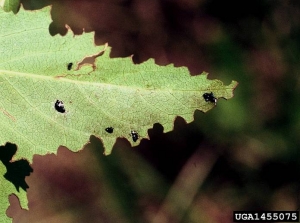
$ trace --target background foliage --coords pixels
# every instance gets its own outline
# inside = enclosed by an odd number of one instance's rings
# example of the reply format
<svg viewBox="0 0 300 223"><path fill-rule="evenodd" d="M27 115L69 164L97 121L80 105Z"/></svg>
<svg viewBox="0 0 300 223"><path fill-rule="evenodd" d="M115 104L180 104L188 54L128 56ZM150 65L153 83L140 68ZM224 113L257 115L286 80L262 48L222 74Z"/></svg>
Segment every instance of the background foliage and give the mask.
<svg viewBox="0 0 300 223"><path fill-rule="evenodd" d="M54 21L50 26L50 34L65 34L64 23L69 24L74 31L79 34L83 28L96 31L96 44L108 42L112 47L111 57L134 55L133 60L138 63L152 57L159 64L167 64L172 62L179 66L184 65L194 74L206 71L225 82L234 79L240 83L233 99L227 102L219 101L216 108L205 114L196 111L194 123L188 124L180 117L175 120L173 132L162 134L162 125L156 124L149 131L151 141L143 141L140 146L132 148L122 140L119 141L120 148L107 157L100 156L93 148L101 148L101 143L92 138L90 148L72 156L64 149L57 155L38 156L34 157L32 166L35 172L26 179L28 186L29 211L19 210L15 197L10 197L11 207L7 212L9 216L37 219L57 220L56 218L71 222L95 218L107 222L153 222L231 222L233 210L295 210L300 207L300 176L299 131L300 121L298 64L300 49L299 45L300 17L299 4L295 1L252 1L248 3L237 1L157 1L30 1L22 1L27 9L36 9L49 4L53 4L52 16ZM34 206L34 201L38 202L39 206ZM44 170L43 166L52 167ZM41 207L38 212L35 207Z"/></svg>

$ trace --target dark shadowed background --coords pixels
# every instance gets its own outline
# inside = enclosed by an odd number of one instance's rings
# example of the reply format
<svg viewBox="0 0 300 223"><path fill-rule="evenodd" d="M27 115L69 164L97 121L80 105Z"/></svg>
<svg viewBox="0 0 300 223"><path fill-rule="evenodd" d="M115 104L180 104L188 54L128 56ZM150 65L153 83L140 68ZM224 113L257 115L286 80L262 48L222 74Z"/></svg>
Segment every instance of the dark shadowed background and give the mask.
<svg viewBox="0 0 300 223"><path fill-rule="evenodd" d="M24 9L33 10L52 4L52 22L49 27L50 35L64 35L66 31L65 24L69 25L75 34L95 31L95 43L99 45L107 42L112 48L111 57L125 57L134 54L133 59L136 64L153 57L158 65L173 63L177 66L187 66L193 76L206 71L211 79L217 78L227 84L233 79L239 82L234 98L227 101L220 99L217 106L206 114L195 111L195 121L187 124L180 116L174 120L174 131L163 134L163 127L157 122L149 132L150 140L144 139L139 146L131 148L126 140L119 140L110 156L106 157L102 155L103 150L101 141L92 136L89 144L80 153L73 153L62 147L58 151L58 155L34 156L32 166L34 171L26 180L28 186L29 211L20 209L14 196L10 197L11 205L7 212L17 222L57 222L141 222L162 223L166 222L219 223L232 222L232 210L295 210L300 208L300 84L299 80L300 36L300 2L281 0L226 1L220 0L125 0L71 1L23 0Z"/></svg>

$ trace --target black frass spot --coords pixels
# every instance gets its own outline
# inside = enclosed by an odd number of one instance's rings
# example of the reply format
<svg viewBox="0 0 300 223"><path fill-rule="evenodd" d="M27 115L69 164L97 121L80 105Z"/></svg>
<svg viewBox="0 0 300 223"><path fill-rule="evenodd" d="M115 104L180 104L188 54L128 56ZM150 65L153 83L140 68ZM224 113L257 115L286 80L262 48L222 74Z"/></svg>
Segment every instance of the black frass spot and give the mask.
<svg viewBox="0 0 300 223"><path fill-rule="evenodd" d="M211 102L215 104L215 106L217 102L217 98L215 98L212 92L210 93L205 93L203 94L203 98L204 98L206 102Z"/></svg>
<svg viewBox="0 0 300 223"><path fill-rule="evenodd" d="M108 133L113 133L114 128L112 127L108 127L104 129L106 130L105 131Z"/></svg>
<svg viewBox="0 0 300 223"><path fill-rule="evenodd" d="M139 135L136 131L132 130L130 134L132 138L133 141L135 142L139 139Z"/></svg>
<svg viewBox="0 0 300 223"><path fill-rule="evenodd" d="M61 113L65 113L65 110L63 101L57 100L56 101L54 106L56 111Z"/></svg>
<svg viewBox="0 0 300 223"><path fill-rule="evenodd" d="M71 70L73 65L73 63L68 63L67 68L69 70Z"/></svg>

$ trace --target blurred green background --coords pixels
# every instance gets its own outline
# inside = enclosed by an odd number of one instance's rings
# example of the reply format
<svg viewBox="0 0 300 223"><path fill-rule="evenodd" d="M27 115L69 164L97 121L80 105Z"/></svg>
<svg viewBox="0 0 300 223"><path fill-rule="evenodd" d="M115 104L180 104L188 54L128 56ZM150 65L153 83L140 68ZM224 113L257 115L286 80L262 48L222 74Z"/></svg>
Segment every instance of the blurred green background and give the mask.
<svg viewBox="0 0 300 223"><path fill-rule="evenodd" d="M111 216L119 216L117 222L148 222L154 223L173 222L200 222L217 223L232 222L232 210L300 210L300 98L299 66L300 46L300 2L281 0L226 1L220 0L156 0L152 1L142 0L54 1L23 0L25 9L37 9L50 4L54 5L51 13L53 21L49 29L50 35L64 35L67 23L76 34L81 34L84 27L86 32L95 31L95 44L108 43L112 48L111 57L124 57L134 54L133 61L139 63L154 57L157 64L163 65L173 63L177 66L188 66L192 76L207 71L210 79L219 79L228 85L232 79L239 82L234 98L227 101L219 98L217 106L206 114L195 111L195 121L187 124L180 116L174 122L174 130L169 133L163 133L163 127L157 122L149 132L150 141L146 139L137 147L131 149L127 142L119 139L111 155L107 157L94 153L101 167L102 184L106 184L110 189L106 194L108 200L115 198L116 205L110 210L100 208L103 215L96 218L98 222L116 222Z"/></svg>

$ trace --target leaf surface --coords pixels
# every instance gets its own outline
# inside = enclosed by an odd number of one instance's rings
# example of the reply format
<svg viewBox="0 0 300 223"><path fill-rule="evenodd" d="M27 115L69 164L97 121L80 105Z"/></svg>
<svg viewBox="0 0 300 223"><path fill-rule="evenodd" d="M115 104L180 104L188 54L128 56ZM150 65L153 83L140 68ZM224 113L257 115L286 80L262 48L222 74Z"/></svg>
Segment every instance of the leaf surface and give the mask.
<svg viewBox="0 0 300 223"><path fill-rule="evenodd" d="M93 33L85 33L79 36L74 36L70 30L65 36L50 36L48 28L51 21L50 14L50 6L38 11L25 11L22 7L16 15L0 10L0 121L2 128L0 136L0 144L4 145L8 141L18 145L17 157L24 157L31 161L33 154L45 154L49 152L55 152L59 145L63 145L74 151L79 150L88 140L90 135L94 135L102 139L105 149L104 154L110 154L117 137L126 138L133 145L138 145L142 138L147 138L147 131L155 123L161 123L166 131L171 131L176 116L181 116L188 122L193 121L193 114L196 109L206 112L214 107L214 103L206 102L202 94L213 92L215 97L228 99L233 96L233 90L237 84L234 80L228 85L224 85L220 80L207 80L207 72L197 76L191 76L186 68L182 67L176 68L172 65L158 67L152 59L138 65L133 64L131 58L117 58L113 59L109 57L110 48L105 46L94 46ZM8 188L7 184L12 187L2 193L6 200L1 199L1 204L6 205L7 201L8 190L12 191L13 185L1 178L2 187ZM56 110L54 105L57 100L63 101L66 112L62 114ZM135 143L132 139L130 131L137 131L140 137ZM114 127L113 133L109 133L104 130L108 127Z"/></svg>
<svg viewBox="0 0 300 223"><path fill-rule="evenodd" d="M2 133L0 139L2 144L9 141L17 144L21 150L17 153L23 157L30 158L34 153L42 154L53 151L60 145L76 150L86 143L91 133L102 138L105 148L105 154L109 154L117 137L125 137L134 145L138 144L141 138L147 137L147 129L151 128L154 123L161 123L166 131L171 131L175 116L181 116L188 122L193 121L193 114L196 109L205 112L214 107L214 103L206 102L202 95L207 92L213 92L216 98L231 98L237 84L234 80L230 85L226 86L219 80L208 80L206 73L196 76L191 76L186 68L182 67L176 68L172 65L166 66L157 66L152 59L138 65L133 64L130 58L109 58L109 49L101 53L105 47L95 47L93 39L93 33L86 33L80 36L75 36L70 32L65 36L50 36L47 28L50 22L49 7L39 11L27 12L22 10L16 15L1 12L0 61L0 77L1 111L0 122L5 129ZM57 112L54 107L56 100L62 100L67 112L63 113ZM129 133L133 130L140 134L140 139L134 143ZM104 130L110 126L115 129L111 135ZM72 69L68 69L68 63L73 63Z"/></svg>

